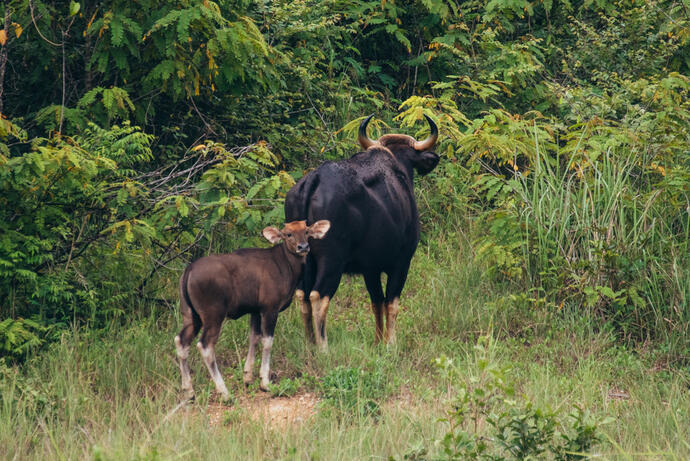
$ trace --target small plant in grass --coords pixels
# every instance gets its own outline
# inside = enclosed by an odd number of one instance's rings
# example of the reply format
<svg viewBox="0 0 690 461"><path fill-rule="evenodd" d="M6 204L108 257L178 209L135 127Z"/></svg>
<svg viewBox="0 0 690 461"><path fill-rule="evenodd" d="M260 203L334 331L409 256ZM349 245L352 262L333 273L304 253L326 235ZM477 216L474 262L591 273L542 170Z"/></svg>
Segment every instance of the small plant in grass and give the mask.
<svg viewBox="0 0 690 461"><path fill-rule="evenodd" d="M610 420L599 421L588 412L576 406L566 419L560 418L558 412L538 407L525 396L516 398L514 388L507 380L510 367L499 367L491 357L491 339L482 336L475 347L474 370L459 369L448 357L443 356L435 361L442 375L450 381L456 389L456 397L445 421L449 424L449 429L442 439L435 441L442 453L429 457L426 447L414 446L403 459L423 460L428 459L467 460L510 460L543 459L570 460L584 458L591 449L601 441L598 427Z"/></svg>
<svg viewBox="0 0 690 461"><path fill-rule="evenodd" d="M269 390L272 396L277 397L289 397L295 395L299 390L302 386L302 379L298 377L293 379L289 378L284 378L280 380L277 384L269 383Z"/></svg>
<svg viewBox="0 0 690 461"><path fill-rule="evenodd" d="M505 459L527 459L542 458L551 456L559 460L571 460L584 458L591 448L601 441L598 431L598 426L610 420L598 421L585 410L577 407L569 414L569 421L561 421L557 413L536 407L525 397L522 403L506 401L509 405L508 409L488 418L488 422L495 433L495 444L500 450Z"/></svg>
<svg viewBox="0 0 690 461"><path fill-rule="evenodd" d="M554 453L557 459L578 459L586 457L581 453L588 453L594 446L602 441L602 436L599 432L598 426L612 422L614 418L608 417L599 421L586 410L576 406L568 416L571 420L570 425L570 431L561 434L562 442L557 448L559 450Z"/></svg>
<svg viewBox="0 0 690 461"><path fill-rule="evenodd" d="M239 408L233 408L233 409L225 411L223 415L223 426L229 426L233 424L242 423L244 414Z"/></svg>
<svg viewBox="0 0 690 461"><path fill-rule="evenodd" d="M380 412L380 400L391 393L394 387L394 381L384 371L377 360L372 371L351 367L340 366L330 371L322 380L321 389L325 403L344 414L350 414L360 416L370 416L377 417Z"/></svg>

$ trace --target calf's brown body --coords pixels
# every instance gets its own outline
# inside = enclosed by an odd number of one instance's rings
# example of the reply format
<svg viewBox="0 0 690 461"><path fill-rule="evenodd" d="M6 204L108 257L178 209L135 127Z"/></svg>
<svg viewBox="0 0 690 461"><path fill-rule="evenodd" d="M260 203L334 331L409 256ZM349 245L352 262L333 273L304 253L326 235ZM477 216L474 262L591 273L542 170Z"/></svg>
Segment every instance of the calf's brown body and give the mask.
<svg viewBox="0 0 690 461"><path fill-rule="evenodd" d="M273 243L283 242L271 248L262 249L254 248L238 250L230 254L203 257L188 266L180 279L180 306L184 325L175 340L182 378L182 388L190 398L193 394L190 371L187 361L191 342L203 327L203 332L197 345L219 393L226 399L229 395L215 360L215 347L225 318L236 319L246 314L250 314L249 350L244 370L244 381L246 385L252 381L255 354L258 343L262 342L261 389L268 390L270 358L274 332L279 312L290 305L297 283L301 276L305 257L309 250L308 238L323 238L331 225L326 221L320 221L307 228L305 221L295 221L285 225L282 231L271 227L264 229L264 236Z"/></svg>

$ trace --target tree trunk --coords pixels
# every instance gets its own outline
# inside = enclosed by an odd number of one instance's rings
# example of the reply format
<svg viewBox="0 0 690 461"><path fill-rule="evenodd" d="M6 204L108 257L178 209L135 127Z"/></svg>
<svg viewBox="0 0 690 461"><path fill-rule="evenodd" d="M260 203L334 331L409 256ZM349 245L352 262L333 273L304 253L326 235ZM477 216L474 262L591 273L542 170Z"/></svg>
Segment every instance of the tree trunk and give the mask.
<svg viewBox="0 0 690 461"><path fill-rule="evenodd" d="M4 44L0 48L0 115L2 115L4 107L3 104L4 80L5 73L8 56L9 34L9 21L10 17L9 14L9 9L8 0L3 0L4 14L4 29L6 36L6 40Z"/></svg>

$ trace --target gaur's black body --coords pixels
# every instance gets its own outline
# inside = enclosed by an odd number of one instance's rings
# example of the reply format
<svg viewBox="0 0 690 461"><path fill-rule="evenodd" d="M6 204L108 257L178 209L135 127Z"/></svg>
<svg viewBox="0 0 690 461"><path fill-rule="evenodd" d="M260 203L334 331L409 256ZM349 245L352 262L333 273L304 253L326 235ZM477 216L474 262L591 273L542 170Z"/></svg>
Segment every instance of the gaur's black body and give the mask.
<svg viewBox="0 0 690 461"><path fill-rule="evenodd" d="M300 288L307 293L315 289L323 296L334 296L343 273L363 274L365 278L380 280L380 274L384 272L389 275L388 296L384 297L380 290L370 290L373 302L389 301L400 294L411 258L415 251L419 237L419 226L417 208L413 193L413 175L411 167L406 168L383 149L372 148L341 162L327 162L298 182L287 195L285 207L286 219L291 220L296 216L311 222L326 218L334 225L330 233L322 240L312 244Z"/></svg>
<svg viewBox="0 0 690 461"><path fill-rule="evenodd" d="M322 300L326 298L326 305L337 289L343 273L363 274L377 321L377 340L382 338L382 314L395 302L392 324L388 314L390 335L394 333L394 325L397 302L406 280L411 259L416 249L420 234L419 220L413 187L414 171L425 175L437 165L439 158L435 153L425 150L420 152L414 148L415 139L402 135L386 135L349 159L338 162L326 162L300 180L287 194L285 205L286 220L306 220L309 224L325 218L333 224L331 230L324 239L313 242L298 289L308 338L315 339L311 331L312 311L316 321L317 339L325 345L325 312L321 316ZM388 279L385 295L381 285L381 273L387 273Z"/></svg>

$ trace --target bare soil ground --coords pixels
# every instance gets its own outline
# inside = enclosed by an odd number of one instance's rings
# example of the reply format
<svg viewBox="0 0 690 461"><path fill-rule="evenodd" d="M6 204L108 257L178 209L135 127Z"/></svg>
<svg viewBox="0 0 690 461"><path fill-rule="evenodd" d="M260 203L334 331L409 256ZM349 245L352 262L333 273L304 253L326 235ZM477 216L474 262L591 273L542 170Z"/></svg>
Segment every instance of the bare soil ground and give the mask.
<svg viewBox="0 0 690 461"><path fill-rule="evenodd" d="M225 424L226 412L239 408L246 412L249 417L256 421L265 421L273 426L277 425L298 424L308 419L316 413L316 406L319 401L315 394L306 392L289 397L273 397L266 393L244 396L233 405L225 405L219 402L209 404L207 413L211 427L216 427Z"/></svg>

